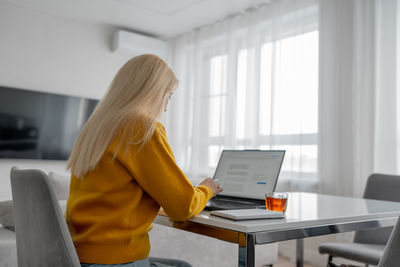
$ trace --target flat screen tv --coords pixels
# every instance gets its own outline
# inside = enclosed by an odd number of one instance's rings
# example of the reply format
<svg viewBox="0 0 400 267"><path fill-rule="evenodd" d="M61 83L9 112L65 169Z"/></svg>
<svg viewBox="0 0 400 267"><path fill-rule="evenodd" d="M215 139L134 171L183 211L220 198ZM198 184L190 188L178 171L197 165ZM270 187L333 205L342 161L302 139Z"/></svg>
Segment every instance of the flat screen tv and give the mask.
<svg viewBox="0 0 400 267"><path fill-rule="evenodd" d="M93 111L99 100L64 95L25 90L0 86L0 158L42 159L61 160L66 160L69 156L71 152L76 138L85 123Z"/></svg>

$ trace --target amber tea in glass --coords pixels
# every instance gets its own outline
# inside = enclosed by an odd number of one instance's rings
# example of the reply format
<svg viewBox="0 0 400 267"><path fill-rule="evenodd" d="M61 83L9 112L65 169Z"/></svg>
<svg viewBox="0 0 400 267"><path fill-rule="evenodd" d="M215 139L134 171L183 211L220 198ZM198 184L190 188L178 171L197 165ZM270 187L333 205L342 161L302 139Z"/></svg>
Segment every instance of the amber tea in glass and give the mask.
<svg viewBox="0 0 400 267"><path fill-rule="evenodd" d="M265 199L266 209L269 210L277 211L285 213L287 205L288 194L286 193L278 193L272 192L274 193L269 193L265 194Z"/></svg>

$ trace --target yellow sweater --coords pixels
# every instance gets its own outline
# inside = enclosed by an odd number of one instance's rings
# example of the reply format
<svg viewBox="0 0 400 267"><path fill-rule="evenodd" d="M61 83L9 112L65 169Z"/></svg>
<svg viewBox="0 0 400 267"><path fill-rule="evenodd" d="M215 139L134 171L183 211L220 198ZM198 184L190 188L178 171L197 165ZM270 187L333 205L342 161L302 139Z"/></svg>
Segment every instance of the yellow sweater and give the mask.
<svg viewBox="0 0 400 267"><path fill-rule="evenodd" d="M69 198L67 203L66 220L81 263L113 264L124 263L139 260L148 257L150 247L148 233L152 229L152 224L161 206L168 215L174 220L185 220L192 217L200 212L212 196L212 191L209 187L203 186L194 187L177 165L167 140L164 127L158 123L154 134L147 144L137 153L137 147L133 146L127 157L118 154L114 161L112 159L118 138L109 146L94 170L87 173L83 179L78 179L72 175Z"/></svg>

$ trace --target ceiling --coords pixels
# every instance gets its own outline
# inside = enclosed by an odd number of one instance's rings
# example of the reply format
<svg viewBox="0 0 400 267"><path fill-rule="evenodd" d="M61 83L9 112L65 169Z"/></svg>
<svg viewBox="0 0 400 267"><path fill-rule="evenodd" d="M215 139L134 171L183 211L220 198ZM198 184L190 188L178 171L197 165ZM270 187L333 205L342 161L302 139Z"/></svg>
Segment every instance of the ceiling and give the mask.
<svg viewBox="0 0 400 267"><path fill-rule="evenodd" d="M4 0L7 2L22 6L43 12L76 20L82 20L103 23L161 38L167 38L187 32L199 27L213 23L229 16L243 12L247 9L252 8L271 2L271 0Z"/></svg>

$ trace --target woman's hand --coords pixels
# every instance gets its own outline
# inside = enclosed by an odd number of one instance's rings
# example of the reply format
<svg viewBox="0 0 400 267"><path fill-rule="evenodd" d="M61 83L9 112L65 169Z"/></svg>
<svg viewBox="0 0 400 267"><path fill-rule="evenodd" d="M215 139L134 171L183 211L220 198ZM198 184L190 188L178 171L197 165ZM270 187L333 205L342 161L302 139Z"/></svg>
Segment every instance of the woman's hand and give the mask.
<svg viewBox="0 0 400 267"><path fill-rule="evenodd" d="M199 185L204 185L211 188L213 193L213 197L215 196L223 190L219 185L219 184L214 183L214 182L211 178L207 178L203 180Z"/></svg>

